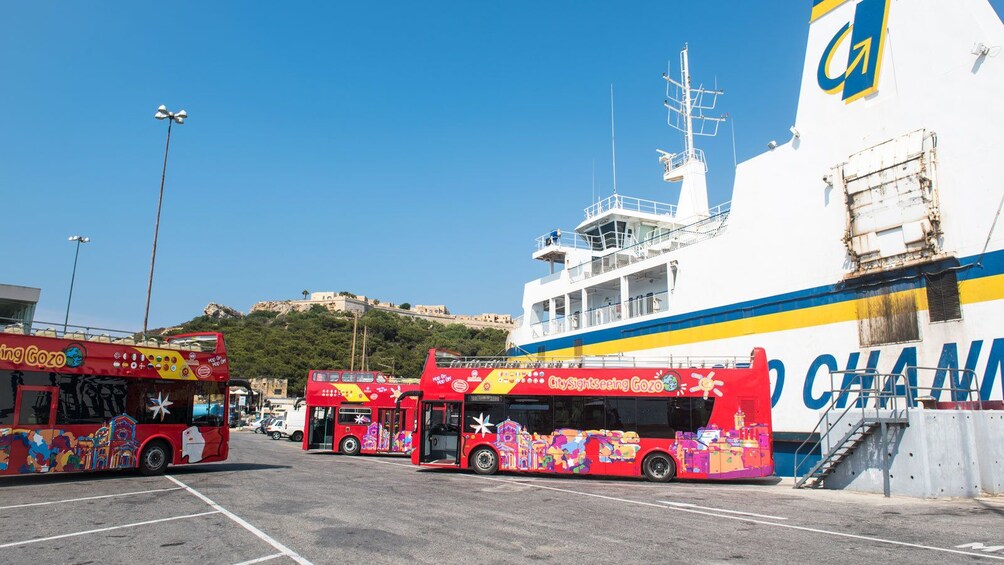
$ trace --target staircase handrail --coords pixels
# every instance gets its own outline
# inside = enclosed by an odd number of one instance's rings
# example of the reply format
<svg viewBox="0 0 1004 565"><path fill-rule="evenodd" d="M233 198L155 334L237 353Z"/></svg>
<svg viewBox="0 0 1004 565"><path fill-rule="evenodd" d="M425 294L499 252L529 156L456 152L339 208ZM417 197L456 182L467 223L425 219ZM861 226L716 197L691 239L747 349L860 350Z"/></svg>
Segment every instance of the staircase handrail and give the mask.
<svg viewBox="0 0 1004 565"><path fill-rule="evenodd" d="M811 450L803 456L799 457L805 447L811 444L812 449L820 445L826 440L829 452L821 457L821 464L835 449L829 441L830 432L853 410L860 409L860 423L866 420L870 410L874 410L874 418L879 419L881 409L887 409L895 414L900 411L898 398L905 395L904 417L908 417L909 408L915 401L909 381L904 373L881 374L869 368L830 372L829 406L823 411L816 425L805 440L795 449L793 476L800 477L799 470L811 454ZM847 404L836 418L832 420L834 410L839 408L839 401L855 389L858 393L857 398ZM840 386L835 386L834 375L854 375L846 382L842 382ZM796 481L796 486L802 484L821 465L817 465L809 470L801 481ZM904 379L903 389L904 395L899 393L899 379ZM871 377L871 386L865 387L864 377ZM876 401L873 408L869 406L872 400ZM812 436L818 432L818 437L813 441Z"/></svg>

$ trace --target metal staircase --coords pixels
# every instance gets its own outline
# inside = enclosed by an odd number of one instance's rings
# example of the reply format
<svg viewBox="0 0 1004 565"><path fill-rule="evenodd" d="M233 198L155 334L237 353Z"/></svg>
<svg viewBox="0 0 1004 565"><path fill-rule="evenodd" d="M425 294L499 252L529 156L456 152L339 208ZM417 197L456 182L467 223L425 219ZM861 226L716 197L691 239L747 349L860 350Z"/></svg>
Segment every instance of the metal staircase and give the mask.
<svg viewBox="0 0 1004 565"><path fill-rule="evenodd" d="M878 432L881 438L881 444L886 445L888 426L908 426L909 411L914 400L910 383L904 374L880 374L866 370L836 371L830 373L829 404L807 440L803 442L795 452L795 488L817 488L823 485L826 478L869 437ZM885 494L889 495L889 470L887 450L883 449L885 480ZM806 466L817 451L821 454L820 458L806 473L799 472ZM840 385L835 387L835 375L840 377Z"/></svg>

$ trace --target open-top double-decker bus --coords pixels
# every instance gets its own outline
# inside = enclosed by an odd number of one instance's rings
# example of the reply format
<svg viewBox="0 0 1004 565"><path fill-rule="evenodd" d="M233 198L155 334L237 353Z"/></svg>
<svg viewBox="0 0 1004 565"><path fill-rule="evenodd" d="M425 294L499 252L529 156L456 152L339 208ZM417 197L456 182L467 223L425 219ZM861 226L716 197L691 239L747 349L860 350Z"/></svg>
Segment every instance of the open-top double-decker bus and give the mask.
<svg viewBox="0 0 1004 565"><path fill-rule="evenodd" d="M0 328L0 475L137 468L145 474L161 474L169 464L224 461L228 454L228 362L223 336L218 333L192 333L158 340L129 337L114 339L107 335L47 330L26 333L20 325Z"/></svg>
<svg viewBox="0 0 1004 565"><path fill-rule="evenodd" d="M644 476L653 481L667 481L673 478L730 479L773 475L770 386L765 352L757 347L748 358L676 359L637 361L623 357L581 357L573 359L505 359L463 358L429 351L418 392L405 393L419 398L418 444L412 455L413 464L471 469L481 474L509 471Z"/></svg>
<svg viewBox="0 0 1004 565"><path fill-rule="evenodd" d="M321 370L311 370L308 375L305 398L307 428L303 438L303 450L334 450L344 454L410 454L413 448L412 437L415 426L415 400L411 398L400 404L396 404L397 398L418 390L417 381L386 376L378 372Z"/></svg>

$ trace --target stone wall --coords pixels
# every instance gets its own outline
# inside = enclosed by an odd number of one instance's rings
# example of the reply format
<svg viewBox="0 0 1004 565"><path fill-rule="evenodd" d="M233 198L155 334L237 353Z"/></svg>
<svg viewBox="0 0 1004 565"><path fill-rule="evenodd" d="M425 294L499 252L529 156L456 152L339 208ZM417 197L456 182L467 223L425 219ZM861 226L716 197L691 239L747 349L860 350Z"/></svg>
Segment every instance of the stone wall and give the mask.
<svg viewBox="0 0 1004 565"><path fill-rule="evenodd" d="M488 313L474 316L466 315L451 315L445 305L416 305L407 310L400 308L392 303L385 303L362 296L353 297L341 296L331 292L319 292L311 294L308 300L269 301L257 302L249 312L266 311L286 314L292 311L306 311L316 304L330 311L341 311L355 313L361 315L375 309L393 314L431 321L443 324L459 324L476 329L491 328L509 331L514 326L511 315Z"/></svg>

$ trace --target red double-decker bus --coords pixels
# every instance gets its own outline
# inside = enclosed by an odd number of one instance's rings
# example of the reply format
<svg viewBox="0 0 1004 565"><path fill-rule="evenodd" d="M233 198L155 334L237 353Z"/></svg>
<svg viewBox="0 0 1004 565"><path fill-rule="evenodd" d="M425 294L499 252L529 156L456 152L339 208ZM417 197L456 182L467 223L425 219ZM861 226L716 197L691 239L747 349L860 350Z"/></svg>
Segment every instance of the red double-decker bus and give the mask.
<svg viewBox="0 0 1004 565"><path fill-rule="evenodd" d="M660 482L678 478L731 479L773 475L770 388L766 354L757 347L749 358L679 359L643 362L621 357L531 360L463 358L430 352L420 381L420 390L410 394L419 398L418 444L411 460L418 465L472 469L481 474L510 471L639 476Z"/></svg>
<svg viewBox="0 0 1004 565"><path fill-rule="evenodd" d="M416 381L386 376L378 372L352 371L330 371L311 370L308 375L306 390L306 420L307 428L303 441L303 450L333 450L347 455L368 454L410 454L413 448L412 438L415 427L415 400L409 396L419 388ZM406 394L406 402L398 404L397 399Z"/></svg>
<svg viewBox="0 0 1004 565"><path fill-rule="evenodd" d="M0 329L0 475L138 468L143 474L160 474L171 464L224 461L228 454L228 361L222 333L199 333L174 336L161 341L89 335L83 332L59 333L49 329L26 335L19 325Z"/></svg>

